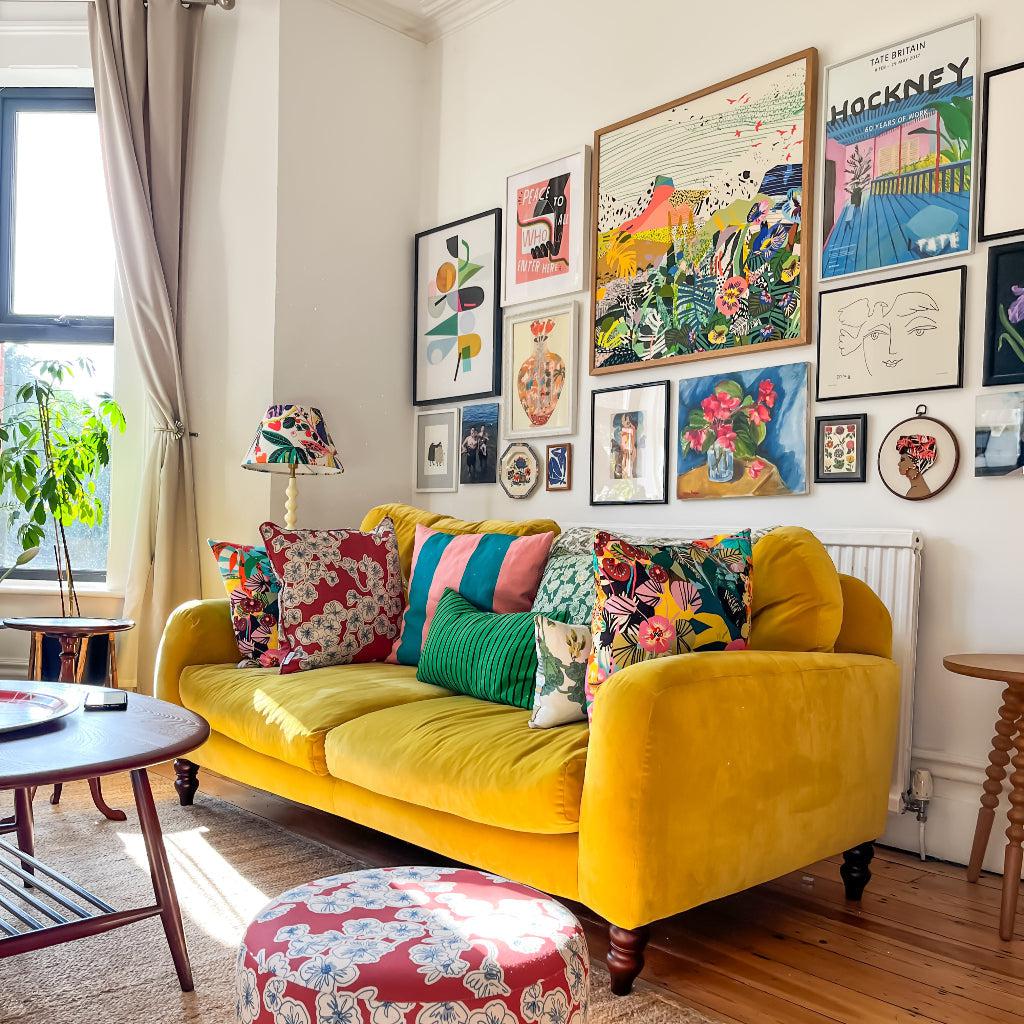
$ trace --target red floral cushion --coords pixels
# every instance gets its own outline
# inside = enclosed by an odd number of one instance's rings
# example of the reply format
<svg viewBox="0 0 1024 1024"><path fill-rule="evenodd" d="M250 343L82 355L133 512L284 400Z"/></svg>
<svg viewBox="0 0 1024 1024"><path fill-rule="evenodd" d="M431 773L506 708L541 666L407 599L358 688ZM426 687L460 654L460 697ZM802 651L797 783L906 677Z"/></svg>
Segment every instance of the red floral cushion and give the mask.
<svg viewBox="0 0 1024 1024"><path fill-rule="evenodd" d="M267 521L259 528L274 570L282 585L279 597L281 646L287 651L281 660L282 674L340 664L383 661L391 650L404 607L402 576L393 522L386 518L371 534L347 530L287 530Z"/></svg>

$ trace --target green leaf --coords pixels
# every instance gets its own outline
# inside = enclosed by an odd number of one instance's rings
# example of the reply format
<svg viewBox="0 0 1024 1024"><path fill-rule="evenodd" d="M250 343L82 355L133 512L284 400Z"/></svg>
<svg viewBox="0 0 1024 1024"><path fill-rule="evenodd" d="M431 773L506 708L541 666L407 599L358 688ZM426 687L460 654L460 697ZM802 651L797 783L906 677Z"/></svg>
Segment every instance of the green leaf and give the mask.
<svg viewBox="0 0 1024 1024"><path fill-rule="evenodd" d="M715 393L724 392L734 398L739 399L743 398L743 389L735 380L727 379L714 384L714 389Z"/></svg>

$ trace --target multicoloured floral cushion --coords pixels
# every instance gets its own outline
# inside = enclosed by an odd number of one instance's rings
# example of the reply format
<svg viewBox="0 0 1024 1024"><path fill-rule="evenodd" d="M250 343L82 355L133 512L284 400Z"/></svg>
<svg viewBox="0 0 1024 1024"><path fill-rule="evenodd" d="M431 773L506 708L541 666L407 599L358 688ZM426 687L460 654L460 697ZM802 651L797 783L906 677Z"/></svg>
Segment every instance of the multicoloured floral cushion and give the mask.
<svg viewBox="0 0 1024 1024"><path fill-rule="evenodd" d="M750 531L664 546L633 544L602 531L595 536L593 562L596 596L592 628L594 649L587 672L587 711L592 718L596 690L616 671L656 657L699 651L715 651L747 648L750 626L752 550Z"/></svg>
<svg viewBox="0 0 1024 1024"><path fill-rule="evenodd" d="M394 642L403 608L403 585L397 543L391 520L385 519L371 534L350 530L286 530L268 521L259 528L274 570L281 582L280 605L281 644L286 651L281 661L282 674L339 664L384 661Z"/></svg>
<svg viewBox="0 0 1024 1024"><path fill-rule="evenodd" d="M263 545L245 545L207 540L216 559L229 601L233 629L241 658L240 667L268 667L278 664L282 652L279 645L278 621L279 617L278 600L280 585Z"/></svg>
<svg viewBox="0 0 1024 1024"><path fill-rule="evenodd" d="M585 683L588 661L593 649L590 627L564 623L536 614L534 620L537 660L538 664L532 714L529 724L530 728L545 729L587 719Z"/></svg>

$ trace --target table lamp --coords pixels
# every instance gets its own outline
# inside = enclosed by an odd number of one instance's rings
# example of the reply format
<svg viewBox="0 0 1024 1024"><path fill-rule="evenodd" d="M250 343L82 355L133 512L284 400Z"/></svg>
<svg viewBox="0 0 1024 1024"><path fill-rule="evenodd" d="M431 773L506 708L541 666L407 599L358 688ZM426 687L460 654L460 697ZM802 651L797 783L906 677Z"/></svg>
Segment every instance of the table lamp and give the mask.
<svg viewBox="0 0 1024 1024"><path fill-rule="evenodd" d="M296 474L326 474L344 472L336 448L326 428L319 408L279 404L268 408L261 421L249 450L242 463L242 468L259 471L289 474L285 508L285 527L290 530L296 528L297 489Z"/></svg>

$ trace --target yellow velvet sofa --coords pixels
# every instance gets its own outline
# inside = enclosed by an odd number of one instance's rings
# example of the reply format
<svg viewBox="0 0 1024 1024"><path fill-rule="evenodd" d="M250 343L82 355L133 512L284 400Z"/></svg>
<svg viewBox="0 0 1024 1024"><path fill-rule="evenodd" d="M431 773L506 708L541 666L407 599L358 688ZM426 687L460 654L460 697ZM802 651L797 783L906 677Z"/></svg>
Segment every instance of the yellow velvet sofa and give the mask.
<svg viewBox="0 0 1024 1024"><path fill-rule="evenodd" d="M412 667L377 664L342 666L283 676L271 669L238 669L227 600L192 601L176 610L166 625L156 667L156 693L209 719L212 736L191 758L175 763L181 803L192 803L201 766L266 791L358 822L445 855L586 904L611 924L609 962L615 992L627 992L642 967L648 924L844 851L847 897L858 900L870 875L871 843L884 829L897 724L898 671L891 657L891 624L885 607L864 583L838 574L822 545L807 531L786 527L764 536L755 547L751 650L666 657L623 670L601 687L591 729L585 723L531 731L528 711L483 702L417 681ZM386 513L395 518L406 574L417 521L453 532L488 530L525 534L559 529L551 521L464 523L398 504L371 509L362 526L370 529Z"/></svg>

